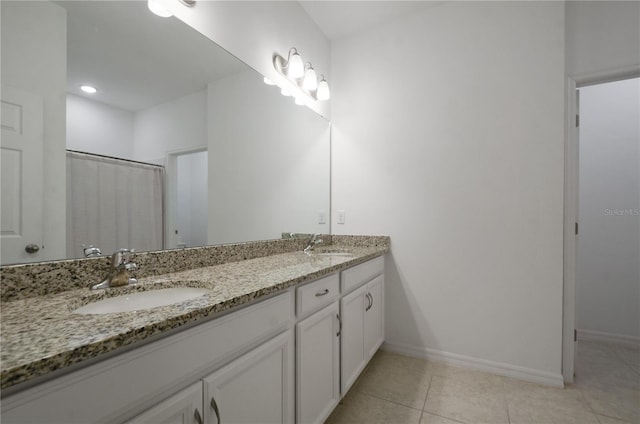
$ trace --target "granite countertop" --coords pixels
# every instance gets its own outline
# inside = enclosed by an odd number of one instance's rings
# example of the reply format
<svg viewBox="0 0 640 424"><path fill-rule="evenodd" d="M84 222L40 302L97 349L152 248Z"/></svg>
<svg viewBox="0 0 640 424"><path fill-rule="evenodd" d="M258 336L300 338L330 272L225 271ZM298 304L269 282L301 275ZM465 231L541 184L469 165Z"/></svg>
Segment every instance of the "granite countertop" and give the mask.
<svg viewBox="0 0 640 424"><path fill-rule="evenodd" d="M1 389L7 388L138 342L167 331L211 316L268 295L280 292L297 284L313 280L384 254L389 250L388 246L348 247L349 255L328 253L311 255L296 251L139 279L138 285L96 291L77 289L51 295L41 296L1 303ZM138 311L97 315L81 315L71 312L82 305L104 298L132 292L161 288L183 286L205 288L212 291L200 297L171 305Z"/></svg>

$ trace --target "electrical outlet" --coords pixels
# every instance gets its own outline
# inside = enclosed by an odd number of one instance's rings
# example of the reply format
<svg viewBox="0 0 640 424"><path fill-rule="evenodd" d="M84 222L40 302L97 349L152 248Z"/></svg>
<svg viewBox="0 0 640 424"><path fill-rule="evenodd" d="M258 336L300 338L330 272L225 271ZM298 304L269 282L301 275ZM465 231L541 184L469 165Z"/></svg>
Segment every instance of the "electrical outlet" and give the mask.
<svg viewBox="0 0 640 424"><path fill-rule="evenodd" d="M343 210L338 210L337 213L337 223L340 224L345 224L345 211Z"/></svg>

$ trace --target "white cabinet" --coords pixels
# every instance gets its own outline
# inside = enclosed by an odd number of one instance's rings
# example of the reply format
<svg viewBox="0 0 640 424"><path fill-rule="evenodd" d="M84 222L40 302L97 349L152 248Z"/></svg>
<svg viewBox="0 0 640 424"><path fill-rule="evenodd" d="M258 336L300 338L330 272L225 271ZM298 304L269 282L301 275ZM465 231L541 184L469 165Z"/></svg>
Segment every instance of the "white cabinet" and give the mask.
<svg viewBox="0 0 640 424"><path fill-rule="evenodd" d="M203 408L202 406L203 396L202 382L197 382L167 399L131 420L127 421L126 424L141 424L145 423L164 424L203 424L202 420Z"/></svg>
<svg viewBox="0 0 640 424"><path fill-rule="evenodd" d="M384 275L379 275L341 299L342 334L341 339L341 393L345 394L359 375L365 366L384 340Z"/></svg>
<svg viewBox="0 0 640 424"><path fill-rule="evenodd" d="M204 378L204 397L205 423L216 424L222 423L229 424L262 423L260 424L294 423L294 353L293 330L289 330Z"/></svg>
<svg viewBox="0 0 640 424"><path fill-rule="evenodd" d="M375 353L384 341L385 330L384 315L384 278L381 274L366 285L370 303L365 307L364 320L364 347L365 359L368 361Z"/></svg>
<svg viewBox="0 0 640 424"><path fill-rule="evenodd" d="M324 422L384 340L384 257L379 257L343 271L297 287L273 297L93 364L2 398L2 423L47 423L51 422L82 423L100 422L210 424L256 423L303 424Z"/></svg>
<svg viewBox="0 0 640 424"><path fill-rule="evenodd" d="M339 309L338 302L336 301L300 322L296 326L297 371L296 375L297 407L296 420L297 424L322 423L327 418L340 400L339 343L340 336Z"/></svg>
<svg viewBox="0 0 640 424"><path fill-rule="evenodd" d="M206 375L255 348L263 346L266 341L286 330L291 334L294 320L294 295L291 290L218 318L168 336L164 338L43 383L2 399L2 423L69 423L122 422L141 413L149 412L179 388L185 387L202 379ZM288 377L293 381L294 355L290 352L287 360L290 364Z"/></svg>

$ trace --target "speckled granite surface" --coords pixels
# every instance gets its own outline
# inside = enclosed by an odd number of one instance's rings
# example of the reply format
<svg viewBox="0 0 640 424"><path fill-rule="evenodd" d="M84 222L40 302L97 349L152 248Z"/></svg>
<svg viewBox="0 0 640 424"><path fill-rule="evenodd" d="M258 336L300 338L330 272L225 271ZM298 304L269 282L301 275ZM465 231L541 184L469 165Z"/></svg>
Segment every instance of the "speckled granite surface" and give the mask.
<svg viewBox="0 0 640 424"><path fill-rule="evenodd" d="M66 289L50 294L29 297L1 303L1 389L6 388L137 342L158 334L250 302L259 298L349 267L383 254L389 251L389 237L335 236L334 244L318 248L316 254L309 256L298 250L283 253L275 252L268 256L256 254L253 258L244 260L245 255L250 258L255 252L241 249L242 253L219 253L206 252L206 256L214 257L212 267L198 256L204 252L195 252L196 259L188 256L196 249L152 253L158 263L136 286L95 291L73 288L73 283L57 282ZM98 299L135 291L181 286L210 288L210 293L192 300L138 312L130 312L99 315L78 315L71 312L75 308ZM49 274L44 280L51 282L69 277L50 263L42 269ZM256 247L258 251L269 251L269 244L278 241L269 241L264 245ZM220 257L235 258L233 262L219 263ZM184 255L182 260L170 257L179 252ZM167 273L172 264L179 272ZM163 258L162 253L169 254L169 258ZM202 249L225 248L219 246ZM155 266L146 261L145 266Z"/></svg>
<svg viewBox="0 0 640 424"><path fill-rule="evenodd" d="M6 266L0 268L0 301L9 301L58 293L69 290L89 287L102 281L110 270L110 255L102 257ZM286 240L281 239L233 244L137 253L131 259L139 266L139 270L132 274L137 278L141 278L201 267L233 262L304 249L306 239ZM322 237L330 244L331 236L327 235Z"/></svg>

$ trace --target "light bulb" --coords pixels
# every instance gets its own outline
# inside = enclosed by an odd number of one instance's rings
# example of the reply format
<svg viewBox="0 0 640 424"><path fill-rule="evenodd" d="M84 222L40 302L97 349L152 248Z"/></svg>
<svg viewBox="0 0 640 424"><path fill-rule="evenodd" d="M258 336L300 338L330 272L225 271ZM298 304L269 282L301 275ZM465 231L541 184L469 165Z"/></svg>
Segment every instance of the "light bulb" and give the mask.
<svg viewBox="0 0 640 424"><path fill-rule="evenodd" d="M291 78L298 79L304 77L304 65L302 60L300 56L294 47L290 51L289 57L287 65L287 75ZM291 54L291 52L292 51L295 53Z"/></svg>
<svg viewBox="0 0 640 424"><path fill-rule="evenodd" d="M148 6L149 10L158 16L167 18L172 16L172 14L165 6L161 1L155 0L148 0Z"/></svg>
<svg viewBox="0 0 640 424"><path fill-rule="evenodd" d="M89 94L93 94L97 93L97 89L94 87L90 85L83 85L79 87L84 92Z"/></svg>
<svg viewBox="0 0 640 424"><path fill-rule="evenodd" d="M310 65L306 70L304 76L303 84L303 88L308 91L315 91L318 87L317 75L314 69Z"/></svg>
<svg viewBox="0 0 640 424"><path fill-rule="evenodd" d="M270 85L275 85L275 83L268 78L266 77L265 76L263 80L265 84Z"/></svg>
<svg viewBox="0 0 640 424"><path fill-rule="evenodd" d="M330 97L330 92L328 84L324 78L323 76L322 79L318 85L317 92L316 90L316 95L317 99L322 101L324 100L328 100Z"/></svg>

